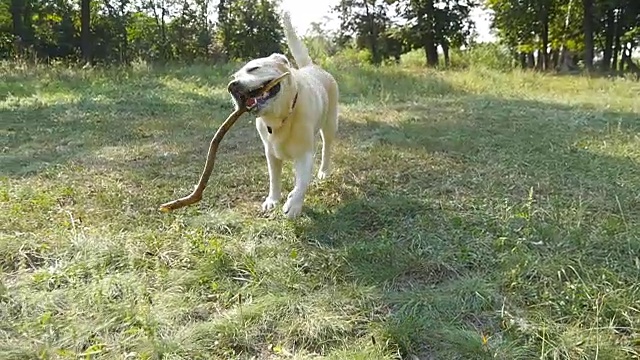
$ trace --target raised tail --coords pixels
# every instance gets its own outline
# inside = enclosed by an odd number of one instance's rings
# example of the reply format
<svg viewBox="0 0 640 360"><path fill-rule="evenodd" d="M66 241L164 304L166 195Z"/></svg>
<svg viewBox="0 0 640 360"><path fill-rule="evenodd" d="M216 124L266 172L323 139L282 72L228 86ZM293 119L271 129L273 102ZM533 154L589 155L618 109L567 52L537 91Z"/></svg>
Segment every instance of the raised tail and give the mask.
<svg viewBox="0 0 640 360"><path fill-rule="evenodd" d="M299 69L300 68L311 65L313 62L310 56L307 48L298 36L295 31L292 25L289 12L285 11L283 15L283 20L285 36L288 46Z"/></svg>

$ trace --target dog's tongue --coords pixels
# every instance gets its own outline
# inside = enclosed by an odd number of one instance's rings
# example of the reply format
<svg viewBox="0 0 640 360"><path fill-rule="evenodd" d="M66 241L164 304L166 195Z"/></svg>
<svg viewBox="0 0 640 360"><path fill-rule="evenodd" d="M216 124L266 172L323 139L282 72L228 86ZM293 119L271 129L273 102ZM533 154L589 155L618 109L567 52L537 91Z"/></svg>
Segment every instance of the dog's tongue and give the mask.
<svg viewBox="0 0 640 360"><path fill-rule="evenodd" d="M253 107L257 102L257 98L249 98L246 102L246 106L249 108Z"/></svg>
<svg viewBox="0 0 640 360"><path fill-rule="evenodd" d="M259 100L268 96L268 93L265 92L259 96L253 98L249 98L246 102L246 106L249 108L251 108L256 105Z"/></svg>

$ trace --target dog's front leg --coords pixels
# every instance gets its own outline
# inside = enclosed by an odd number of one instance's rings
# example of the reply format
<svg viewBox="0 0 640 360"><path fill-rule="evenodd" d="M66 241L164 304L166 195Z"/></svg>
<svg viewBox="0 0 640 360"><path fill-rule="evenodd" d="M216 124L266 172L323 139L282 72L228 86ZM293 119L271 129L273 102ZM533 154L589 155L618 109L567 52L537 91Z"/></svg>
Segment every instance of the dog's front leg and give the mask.
<svg viewBox="0 0 640 360"><path fill-rule="evenodd" d="M299 216L302 210L305 194L312 179L313 157L313 152L308 152L294 160L295 184L294 188L288 196L288 199L283 208L283 211L287 217L292 218Z"/></svg>
<svg viewBox="0 0 640 360"><path fill-rule="evenodd" d="M263 211L268 211L273 209L277 204L281 197L282 171L282 160L274 156L269 150L265 148L265 154L267 162L268 167L269 179L269 193L262 205Z"/></svg>

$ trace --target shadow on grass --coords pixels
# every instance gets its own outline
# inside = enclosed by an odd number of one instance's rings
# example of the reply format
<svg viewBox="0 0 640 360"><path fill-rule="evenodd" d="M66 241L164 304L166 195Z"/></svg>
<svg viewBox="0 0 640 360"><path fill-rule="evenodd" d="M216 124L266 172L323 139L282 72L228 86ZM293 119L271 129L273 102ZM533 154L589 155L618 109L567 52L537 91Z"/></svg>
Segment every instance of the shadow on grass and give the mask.
<svg viewBox="0 0 640 360"><path fill-rule="evenodd" d="M424 108L397 106L402 118L396 123L342 121L342 131L346 157L335 159L342 172L335 174L340 194L325 193L321 184L311 191L318 202L307 206L307 219L299 223L296 234L310 246L336 248L344 255L351 281L376 287L390 314L380 320L385 338L400 347L402 354L416 354L420 358L485 357L518 358L538 355L544 341L557 353L568 355L581 353L625 357L624 343L633 347L633 328L640 319L623 309L639 297L637 255L640 251L640 170L636 160L623 154L632 152L635 134L640 124L637 114L607 112L529 101L467 96L456 99L427 100ZM598 321L611 325L592 335L592 324ZM606 292L613 296L606 301L596 300ZM547 326L544 336L535 330Z"/></svg>
<svg viewBox="0 0 640 360"><path fill-rule="evenodd" d="M70 162L90 158L102 150L109 148L135 149L136 147L157 145L182 141L188 143L190 139L210 136L225 117L224 113L231 110L231 102L215 94L209 97L193 92L176 93L157 80L145 77L126 85L124 90L119 90L110 85L102 89L92 87L86 92L65 83L55 85L70 98L50 104L35 100L29 103L0 109L0 116L3 120L3 138L0 142L2 153L0 164L4 174L13 177L31 176ZM139 168L139 163L134 166Z"/></svg>
<svg viewBox="0 0 640 360"><path fill-rule="evenodd" d="M338 194L320 185L312 188L306 217L295 223L297 236L311 254L320 246L338 250L345 260L345 284L361 283L377 289L382 316L370 319L382 328L376 343L399 347L403 353L425 358L486 357L493 353L509 359L537 356L543 340L568 353L588 353L615 343L629 345L638 316L628 311L638 295L638 270L634 261L640 251L638 239L638 196L640 177L635 160L621 156L634 138L638 114L609 113L530 101L508 100L468 95L431 74L417 75L397 70L372 71L365 68L338 74L345 105L361 104L357 112L370 113L365 122L348 119L342 121L333 188L338 188ZM67 82L58 87L81 98L77 102L0 109L0 118L10 123L0 167L4 175L16 178L39 174L49 166L82 163L81 171L115 169L147 186L161 176L165 181L191 188L197 173L175 176L186 169L201 171L208 140L231 107L225 96L208 97L192 91L177 91L151 75L87 90L92 96L81 97ZM232 161L217 162L218 170L237 162L250 169L254 161L262 170L241 175L260 176L237 184L239 171L220 174L229 199L217 202L216 208L224 208L236 197L248 192L257 202L266 188L266 167L254 127L239 125L224 142ZM218 83L199 70L158 76L208 86ZM117 199L103 199L109 209L120 208L130 194L118 188ZM602 343L585 334L597 321L615 326L595 331ZM397 122L378 122L378 111L388 111ZM136 209L151 200L137 194ZM123 223L135 223L127 213L117 220Z"/></svg>
<svg viewBox="0 0 640 360"><path fill-rule="evenodd" d="M143 161L131 151L131 156L113 156L107 161L103 155L98 162L122 169L130 168L137 173L149 171L145 178L150 179L158 177L157 164L161 162L177 164L177 168L189 158L199 163L203 161L210 138L231 110L231 104L226 93L219 89L233 69L228 66L213 68L203 66L183 69L162 69L149 72L142 70L107 70L83 73L79 71L44 71L7 82L7 92L12 94L14 101L0 110L0 116L6 126L0 145L2 152L0 163L4 175L11 177L32 176L57 166L94 158L98 153L119 148L120 154L140 147L156 147L158 152L149 156ZM345 104L395 101L404 102L417 97L431 97L457 93L450 85L436 77L424 77L393 69L378 71L364 68L337 74ZM239 123L224 141L228 150L246 149L248 153L261 147L252 125ZM211 89L211 95L205 95L201 92L172 88L166 84L174 80L201 89ZM52 96L59 93L62 100L43 102L37 96ZM164 151L168 143L172 144L174 151Z"/></svg>

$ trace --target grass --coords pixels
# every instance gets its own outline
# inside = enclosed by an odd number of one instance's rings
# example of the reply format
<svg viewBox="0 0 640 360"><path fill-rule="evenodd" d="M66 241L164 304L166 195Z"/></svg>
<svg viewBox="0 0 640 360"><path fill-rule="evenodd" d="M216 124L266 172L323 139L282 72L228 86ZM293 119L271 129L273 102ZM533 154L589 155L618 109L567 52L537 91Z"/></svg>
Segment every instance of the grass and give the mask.
<svg viewBox="0 0 640 360"><path fill-rule="evenodd" d="M210 137L232 108L224 89L231 67L200 67L153 69L72 70L59 68L19 68L4 64L0 86L0 280L0 358L5 359L400 359L636 359L640 358L640 108L638 83L518 73L502 74L484 70L461 72L427 72L423 69L332 68L341 85L341 125L333 178L312 184L302 218L289 222L279 211L264 215L258 209L268 187L266 166L252 120L241 120L226 137L204 200L194 206L168 214L158 212L157 205L188 193L200 174ZM293 171L287 163L285 189L290 191Z"/></svg>

